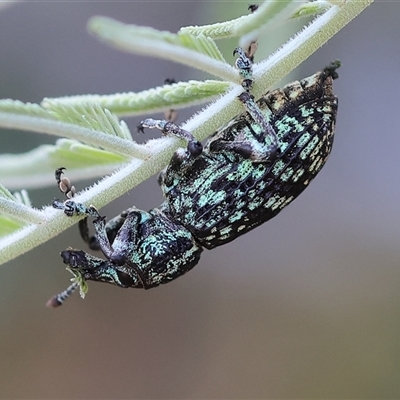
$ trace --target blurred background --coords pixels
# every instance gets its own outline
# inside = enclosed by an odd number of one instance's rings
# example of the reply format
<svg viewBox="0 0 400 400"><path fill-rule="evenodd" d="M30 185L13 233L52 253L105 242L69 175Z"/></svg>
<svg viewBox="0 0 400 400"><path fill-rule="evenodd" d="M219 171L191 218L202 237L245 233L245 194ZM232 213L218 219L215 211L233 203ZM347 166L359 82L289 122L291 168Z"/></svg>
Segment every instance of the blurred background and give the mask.
<svg viewBox="0 0 400 400"><path fill-rule="evenodd" d="M67 286L70 277L58 253L67 247L84 248L76 226L46 244L0 267L0 398L16 399L103 398L400 398L400 221L399 92L400 51L399 2L381 2L372 5L294 72L292 80L308 76L335 59L343 61L335 87L340 102L334 150L328 163L310 187L291 205L270 222L227 245L204 253L200 263L192 272L170 284L150 291L123 290L112 286L92 283L85 302L76 295L58 310L44 307L47 299ZM0 97L40 103L43 97L142 90L161 84L167 76L180 80L204 78L198 71L165 61L122 53L105 46L86 33L85 23L93 15L106 15L128 23L146 25L175 32L183 25L214 23L247 13L248 2L170 1L90 2L21 2L0 13ZM159 205L163 199L155 177L103 209L101 214L111 217L133 204L144 209ZM54 143L56 138L23 132L0 130L0 152L24 152L42 143ZM55 187L29 191L35 206L42 207L59 194ZM282 37L260 37L258 59L291 33L282 29ZM237 42L220 42L229 61ZM196 110L182 110L179 115L182 122ZM127 119L133 133L140 118ZM91 182L75 182L79 190Z"/></svg>

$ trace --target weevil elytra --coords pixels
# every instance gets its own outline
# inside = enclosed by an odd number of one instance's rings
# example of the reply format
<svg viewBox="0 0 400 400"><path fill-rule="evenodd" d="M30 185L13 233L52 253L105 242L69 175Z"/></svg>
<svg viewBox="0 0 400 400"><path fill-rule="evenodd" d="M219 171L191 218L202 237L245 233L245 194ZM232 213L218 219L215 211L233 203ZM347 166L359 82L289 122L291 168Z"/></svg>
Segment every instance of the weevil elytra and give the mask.
<svg viewBox="0 0 400 400"><path fill-rule="evenodd" d="M63 260L75 274L83 279L111 283L121 287L150 288L169 282L189 271L198 263L203 248L210 249L228 243L275 216L307 187L324 165L332 149L338 100L333 93L332 82L337 76L336 70L341 63L336 62L309 77L269 92L256 102L250 94L252 83L252 62L241 49L236 49L236 65L242 77L244 91L239 97L246 111L215 133L204 147L188 132L165 120L145 119L138 128L157 128L167 135L175 136L187 141L187 147L178 149L173 156L160 181L165 200L160 206L147 212L132 207L107 223L93 206L88 207L73 200L74 189L67 178L61 178L62 169L55 171L60 190L67 196L67 201L54 200L53 206L64 211L67 216L82 215L94 217L95 236L89 237L86 217L80 224L81 235L91 249L100 249L106 258L98 258L83 251L70 249L61 253ZM59 305L79 284L74 283L64 292L52 299L51 306Z"/></svg>

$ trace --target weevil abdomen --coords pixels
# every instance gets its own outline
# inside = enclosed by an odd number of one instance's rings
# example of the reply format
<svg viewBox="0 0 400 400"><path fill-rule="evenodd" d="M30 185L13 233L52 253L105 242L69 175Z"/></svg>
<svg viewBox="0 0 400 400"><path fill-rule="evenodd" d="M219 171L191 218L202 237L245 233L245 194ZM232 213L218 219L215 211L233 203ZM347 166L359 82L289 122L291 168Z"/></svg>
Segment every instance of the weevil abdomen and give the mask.
<svg viewBox="0 0 400 400"><path fill-rule="evenodd" d="M325 70L309 77L268 93L260 99L257 103L264 116L274 129L278 139L279 155L272 163L246 158L245 150L241 153L237 151L238 143L249 143L251 137L259 137L253 147L262 141L263 134L247 112L239 116L225 128L221 129L209 140L200 156L171 162L164 176L162 186L170 212L174 219L187 228L201 245L209 249L225 244L272 218L299 195L315 177L324 165L332 149L337 108L337 98L333 95L331 74ZM236 144L232 152L232 143Z"/></svg>

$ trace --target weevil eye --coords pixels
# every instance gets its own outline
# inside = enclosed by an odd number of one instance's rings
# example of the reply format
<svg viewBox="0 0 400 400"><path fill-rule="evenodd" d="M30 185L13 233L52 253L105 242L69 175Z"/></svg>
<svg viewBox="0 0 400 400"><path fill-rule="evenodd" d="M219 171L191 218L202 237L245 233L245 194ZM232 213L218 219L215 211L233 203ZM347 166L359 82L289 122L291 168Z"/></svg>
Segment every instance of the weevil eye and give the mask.
<svg viewBox="0 0 400 400"><path fill-rule="evenodd" d="M117 271L118 280L120 281L117 283L121 286L126 287L132 287L134 284L133 278L128 274L124 272L120 271Z"/></svg>

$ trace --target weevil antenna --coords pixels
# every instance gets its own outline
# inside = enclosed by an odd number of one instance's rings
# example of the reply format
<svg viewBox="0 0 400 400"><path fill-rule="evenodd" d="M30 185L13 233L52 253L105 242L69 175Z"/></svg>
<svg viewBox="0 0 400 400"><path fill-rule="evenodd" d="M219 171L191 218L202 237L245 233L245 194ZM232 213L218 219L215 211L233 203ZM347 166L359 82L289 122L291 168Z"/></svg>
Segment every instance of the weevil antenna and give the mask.
<svg viewBox="0 0 400 400"><path fill-rule="evenodd" d="M50 308L55 308L61 306L67 298L71 296L76 290L79 286L78 282L73 282L68 288L56 295L47 301L46 306Z"/></svg>

